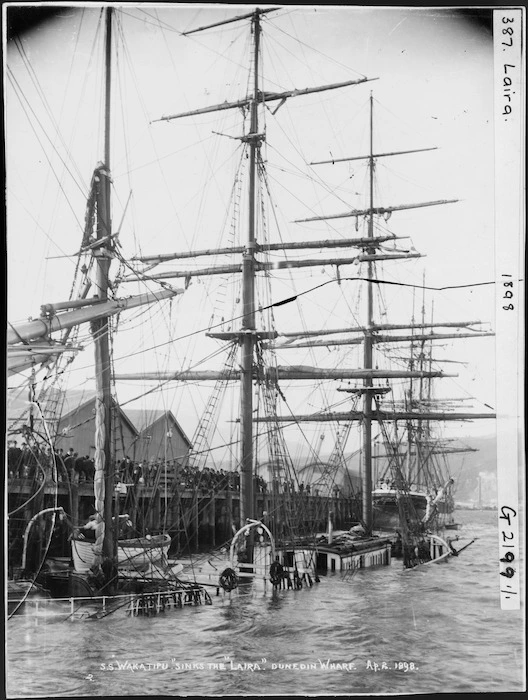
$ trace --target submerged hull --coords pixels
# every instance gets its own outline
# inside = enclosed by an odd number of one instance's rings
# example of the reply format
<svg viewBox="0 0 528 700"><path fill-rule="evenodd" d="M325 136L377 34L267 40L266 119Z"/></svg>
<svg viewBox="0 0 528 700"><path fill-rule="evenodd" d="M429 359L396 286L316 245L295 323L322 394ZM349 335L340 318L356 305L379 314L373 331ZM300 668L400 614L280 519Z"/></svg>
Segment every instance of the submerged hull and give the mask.
<svg viewBox="0 0 528 700"><path fill-rule="evenodd" d="M56 621L73 621L95 620L106 617L110 614L120 614L127 617L145 616L149 617L189 606L212 605L211 596L206 590L192 582L191 584L179 583L153 590L138 592L130 592L113 595L96 595L90 594L55 597L44 597L32 596L10 614L19 613L27 617L31 616L36 625L41 617L45 622Z"/></svg>
<svg viewBox="0 0 528 700"><path fill-rule="evenodd" d="M247 525L237 532L231 544L230 559L231 563L229 584L238 585L238 581L260 581L265 588L299 588L312 586L314 581L318 582L318 573L335 572L353 572L359 569L391 564L391 538L363 536L347 531L335 531L330 537L324 533L308 539L296 538L286 542L275 543L271 534L263 524L254 521L251 525ZM250 556L246 544L246 537L250 528L256 526L259 532L267 531L270 539L253 545ZM219 585L228 590L223 584L221 576Z"/></svg>
<svg viewBox="0 0 528 700"><path fill-rule="evenodd" d="M45 589L33 581L27 580L8 580L8 614L9 616L22 611L26 604L37 601L46 600L50 598L50 593Z"/></svg>
<svg viewBox="0 0 528 700"><path fill-rule="evenodd" d="M160 565L166 562L171 540L170 535L160 535L149 538L137 538L126 540L119 540L118 545L118 570L127 571L144 572L152 565ZM94 543L84 540L73 539L71 544L74 569L75 573L88 573L93 565L95 557L94 550Z"/></svg>
<svg viewBox="0 0 528 700"><path fill-rule="evenodd" d="M381 539L369 538L370 542L358 543L348 546L318 545L316 563L318 571L346 571L391 564L391 541L385 538Z"/></svg>
<svg viewBox="0 0 528 700"><path fill-rule="evenodd" d="M360 569L391 564L391 541L387 538L367 538L356 542L337 541L333 543L324 542L310 545L300 543L275 546L274 551L275 560L282 566L282 587L300 587L304 585L311 585L312 580L317 580L318 573L354 571ZM238 561L233 568L241 579L259 578L273 582L272 557L271 547L260 547L254 551L254 559L252 564Z"/></svg>
<svg viewBox="0 0 528 700"><path fill-rule="evenodd" d="M427 538L425 546L422 551L418 551L418 547L416 547L414 556L407 563L404 571L408 571L428 565L445 561L450 557L454 556L458 556L458 553L453 547L450 539L445 540L438 535L430 534Z"/></svg>

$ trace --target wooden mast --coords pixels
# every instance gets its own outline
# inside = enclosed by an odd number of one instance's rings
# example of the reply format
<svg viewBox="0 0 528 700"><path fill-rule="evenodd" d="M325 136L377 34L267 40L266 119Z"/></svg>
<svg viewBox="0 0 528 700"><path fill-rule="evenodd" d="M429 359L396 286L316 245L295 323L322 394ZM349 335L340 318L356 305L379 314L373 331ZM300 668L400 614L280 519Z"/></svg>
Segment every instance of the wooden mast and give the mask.
<svg viewBox="0 0 528 700"><path fill-rule="evenodd" d="M240 501L240 525L244 525L247 518L253 518L253 425L252 421L253 403L253 359L255 339L255 257L256 242L255 237L256 183L257 158L260 136L258 132L258 98L259 92L258 73L259 69L260 15L257 8L252 16L252 25L254 37L254 51L253 62L254 66L253 95L250 106L251 113L250 132L247 137L250 150L249 177L249 215L246 248L243 254L242 271L242 293L243 311L241 345L242 349L241 366L241 434L240 479L241 496Z"/></svg>
<svg viewBox="0 0 528 700"><path fill-rule="evenodd" d="M265 135L259 134L258 113L259 105L273 101L280 101L279 107L289 98L358 84L366 82L368 78L355 79L339 83L275 93L264 92L259 89L259 57L261 28L260 16L279 8L256 9L254 12L198 28L184 33L185 35L239 20L251 18L254 41L253 68L253 87L251 95L235 102L230 102L163 117L155 121L167 121L181 117L249 106L250 112L250 131L240 139L249 144L249 214L247 239L242 254L242 265L224 266L222 273L242 272L242 294L243 314L240 332L232 333L230 339L237 339L241 347L240 391L241 395L241 448L240 459L241 481L241 524L253 516L253 414L254 349L257 336L270 339L270 334L257 332L255 322L255 272L269 268L255 259L259 248L256 238L256 205L257 201L256 182L260 144ZM207 274L218 274L220 267L199 272ZM163 279L162 273L148 276L152 279ZM316 261L305 261L304 265L311 265ZM213 251L201 251L202 254L209 254Z"/></svg>
<svg viewBox="0 0 528 700"><path fill-rule="evenodd" d="M92 325L94 337L96 373L96 436L94 492L98 524L96 532L96 558L102 557L102 562L115 561L115 543L112 530L112 505L114 486L114 476L111 461L111 376L109 338L109 323L107 317ZM97 240L101 241L101 245L94 254L96 259L96 292L100 300L104 302L108 299L109 275L111 252L110 149L111 78L112 8L108 6L106 13L105 59L104 162L97 167L96 177L98 181L97 194Z"/></svg>
<svg viewBox="0 0 528 700"><path fill-rule="evenodd" d="M368 217L368 237L344 241L317 241L259 246L256 237L256 177L260 144L265 135L258 133L258 106L273 101L281 101L275 112L289 97L364 83L367 78L313 88L274 93L259 90L259 66L260 16L277 8L258 9L254 12L189 31L185 35L251 16L254 39L254 64L253 87L246 98L162 117L152 121L165 121L223 110L249 107L250 113L250 133L237 138L249 145L250 177L248 234L244 247L199 250L182 253L142 256L136 259L154 266L163 261L225 253L243 253L242 263L148 274L148 279L163 279L236 273L242 273L242 291L243 313L240 331L207 333L209 337L230 341L237 340L241 347L241 368L227 372L191 371L116 375L121 379L157 379L183 381L197 381L221 378L241 382L241 524L253 511L253 423L256 419L252 417L253 397L253 381L258 380L253 358L256 339L273 340L278 334L257 331L255 324L255 273L272 268L308 267L332 264L336 266L368 262L367 278L357 278L367 282L366 327L357 330L364 333L363 370L340 369L336 372L314 367L277 367L276 372L277 379L336 378L356 378L362 380L363 412L357 415L343 414L347 420L361 418L364 425L363 518L367 531L372 529L372 507L371 500L372 482L371 423L389 414L373 408L373 395L381 389L373 386L373 379L415 376L409 371L373 369L373 347L376 342L392 342L403 339L388 335L382 339L376 333L385 327L373 323L373 289L377 282L373 267L376 261L415 258L421 255L411 251L399 251L395 254L378 251L380 243L387 238L374 236L374 216L410 209L448 204L459 200L439 200L390 206L374 206L374 171L376 158L432 150L427 148L376 153L373 146L373 96L370 94L370 146L368 158L370 174L370 201L367 210L350 209L344 213L306 218L297 221L315 221L348 217ZM363 251L353 258L342 258L283 261L270 263L260 261L256 254L270 250L327 247L336 248L342 246L358 246ZM138 278L135 273L125 277L123 282ZM439 372L423 376L449 376ZM389 328L408 328L408 324ZM435 339L443 334L431 334ZM303 420L314 420L310 415ZM356 156L346 160L365 157Z"/></svg>
<svg viewBox="0 0 528 700"><path fill-rule="evenodd" d="M367 535L371 534L373 522L372 499L372 378L366 377L363 381L364 390L363 443L363 460L361 473L362 489L362 519ZM373 369L373 327L374 323L373 316L373 264L370 259L367 264L367 323L364 338L364 369ZM369 166L369 204L368 237L371 241L374 237L374 167L373 134L373 97L371 91L370 98L370 145ZM375 254L374 246L369 246L366 250L368 254Z"/></svg>

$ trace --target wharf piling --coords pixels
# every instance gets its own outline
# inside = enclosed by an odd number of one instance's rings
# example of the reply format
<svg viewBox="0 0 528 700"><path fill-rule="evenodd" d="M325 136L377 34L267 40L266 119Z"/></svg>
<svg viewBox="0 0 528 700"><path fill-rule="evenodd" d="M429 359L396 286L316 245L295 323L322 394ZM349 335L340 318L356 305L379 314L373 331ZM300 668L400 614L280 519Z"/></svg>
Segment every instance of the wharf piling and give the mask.
<svg viewBox="0 0 528 700"><path fill-rule="evenodd" d="M240 520L240 491L234 488L218 489L178 486L168 480L161 480L156 485L126 484L126 490L116 491L116 512L128 514L135 530L155 534L165 529L173 538L172 551L182 553L188 553L209 547L214 548L230 540ZM278 531L284 530L293 519L299 529L325 531L330 512L335 529L348 529L357 519L358 499L342 495L319 495L290 491L279 493L275 488L274 492L260 491L255 493L256 515ZM18 513L17 519L28 521L40 509L55 505L62 506L75 527L85 522L93 511L93 481L45 481L37 499L29 500L36 486L26 479L8 478L9 511L16 509L19 504L28 501L28 505Z"/></svg>

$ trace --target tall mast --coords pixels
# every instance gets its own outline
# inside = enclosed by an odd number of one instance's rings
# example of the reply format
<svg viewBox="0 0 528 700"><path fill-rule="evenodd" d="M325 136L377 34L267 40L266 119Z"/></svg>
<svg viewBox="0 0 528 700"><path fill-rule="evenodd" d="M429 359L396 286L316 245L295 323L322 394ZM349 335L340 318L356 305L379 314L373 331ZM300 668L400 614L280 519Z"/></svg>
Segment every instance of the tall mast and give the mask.
<svg viewBox="0 0 528 700"><path fill-rule="evenodd" d="M114 559L114 550L115 546L112 529L112 499L114 487L114 478L111 461L111 376L109 342L109 325L107 317L92 325L94 337L96 373L96 407L95 466L94 491L98 525L96 532L96 556L102 556L102 561ZM105 239L94 253L97 262L96 273L96 292L100 300L104 302L108 299L109 273L111 258L111 242L110 161L111 58L112 30L112 7L108 7L106 13L105 64L105 92L104 163L98 166L96 176L98 181L97 194L97 240Z"/></svg>
<svg viewBox="0 0 528 700"><path fill-rule="evenodd" d="M409 486L412 478L413 431L413 424L410 418L406 423L407 443L406 468L403 474ZM413 379L411 376L408 387L404 391L405 403L409 412L413 412L414 404L414 386ZM412 333L409 354L409 370L412 372L415 368L415 353L416 341ZM414 326L415 320L415 296L413 291L412 323ZM422 370L422 365L420 361L417 366Z"/></svg>
<svg viewBox="0 0 528 700"><path fill-rule="evenodd" d="M240 516L242 526L247 518L253 517L253 426L252 422L253 402L253 367L255 316L255 252L256 248L255 229L257 156L259 145L258 122L258 103L259 89L258 76L259 68L260 16L258 8L252 16L252 26L254 37L254 55L253 59L254 69L253 94L250 106L251 111L250 130L248 137L250 149L249 178L249 213L247 243L243 256L242 281L243 317L242 321L241 396L241 456L240 460L241 482Z"/></svg>
<svg viewBox="0 0 528 700"><path fill-rule="evenodd" d="M416 458L412 478L418 484L427 470L427 461L431 458L424 449L424 437L429 438L429 432L427 429L427 423L424 424L421 420L417 420L415 431ZM426 385L423 378L418 379L418 410L423 409L424 400L431 398L425 394L430 391L431 381ZM419 347L418 364L418 368L423 370L426 365L426 341L423 339L417 343ZM422 323L425 323L425 271L423 277L422 302L421 313ZM409 485L411 479L409 475Z"/></svg>
<svg viewBox="0 0 528 700"><path fill-rule="evenodd" d="M270 341L277 337L273 333L256 330L255 276L258 272L277 267L308 267L331 264L340 265L367 262L367 316L364 330L364 368L360 370L339 370L341 378L354 377L363 381L361 390L364 395L362 416L364 453L362 473L364 501L363 506L363 520L368 531L372 530L372 456L371 449L373 420L378 420L381 412L373 409L373 397L380 389L373 386L373 379L394 377L396 372L373 369L373 345L380 340L373 318L373 292L375 280L374 261L420 257L417 253L406 251L387 253L377 250L385 237L374 237L374 216L400 211L449 203L458 200L442 200L374 207L374 170L376 157L414 153L430 149L418 149L376 153L373 146L373 96L370 94L370 146L368 158L370 170L370 202L366 210L351 209L342 213L298 219L299 222L350 217L368 217L368 235L361 239L352 239L342 244L361 247L364 251L353 258L312 259L269 263L257 259L257 252L266 250L267 246L260 248L256 238L256 212L257 198L256 183L260 145L265 136L259 133L258 110L260 103L267 106L271 102L280 102L275 112L288 98L360 84L370 79L364 78L338 83L281 92L266 92L259 89L259 70L260 16L277 8L257 9L253 12L188 31L185 35L250 17L254 39L253 84L251 93L240 99L164 116L152 121L166 121L224 110L250 108L250 133L238 138L249 145L249 169L250 173L248 233L244 248L201 250L185 253L147 256L139 259L155 264L164 260L184 258L196 254L201 256L222 253L242 253L242 263L148 274L150 279L163 279L221 274L242 273L242 289L243 315L240 331L206 334L220 340L237 340L241 348L240 371L230 371L227 378L224 373L187 371L175 373L135 374L118 375L119 378L133 379L162 378L179 381L224 378L240 382L241 422L241 446L240 459L241 481L241 523L253 514L253 422L260 419L253 419L253 381L259 377L254 370L254 351L257 338ZM329 378L329 371L324 368L293 367L277 369L278 379ZM334 240L277 245L271 249L323 247L338 247L341 243ZM398 376L409 378L409 371L403 374L398 371ZM383 341L395 342L397 338L389 337ZM127 275L125 282L135 278Z"/></svg>
<svg viewBox="0 0 528 700"><path fill-rule="evenodd" d="M110 171L110 132L111 110L111 70L112 26L112 19L113 9L111 6L107 8L106 17L105 58L105 110L104 133L104 161L108 174ZM110 191L110 182L108 177L107 181L108 197L108 207L110 203L109 197Z"/></svg>
<svg viewBox="0 0 528 700"><path fill-rule="evenodd" d="M365 378L363 382L364 386L364 409L363 442L362 489L363 496L362 501L362 518L367 534L371 533L373 521L372 506L372 378ZM364 349L364 368L370 370L373 366L373 285L371 281L373 277L373 263L369 260L367 264L367 324L365 332ZM369 166L369 200L368 237L371 241L374 236L374 162L373 139L373 97L371 91L370 98L370 143ZM367 248L368 255L376 253L372 245Z"/></svg>

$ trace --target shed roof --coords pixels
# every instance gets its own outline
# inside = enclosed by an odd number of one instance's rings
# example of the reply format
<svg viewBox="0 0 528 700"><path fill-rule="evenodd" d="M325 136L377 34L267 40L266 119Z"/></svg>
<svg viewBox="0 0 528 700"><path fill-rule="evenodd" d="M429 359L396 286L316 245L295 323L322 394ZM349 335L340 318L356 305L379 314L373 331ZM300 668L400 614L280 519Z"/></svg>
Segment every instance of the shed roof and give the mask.
<svg viewBox="0 0 528 700"><path fill-rule="evenodd" d="M95 408L95 396L92 398L82 403L66 413L62 415L60 421L61 423L66 420L71 416L93 403ZM120 416L126 422L133 433L138 434L139 432L137 428L131 420L129 416L125 412L117 403L113 398L112 403L113 408L117 408Z"/></svg>
<svg viewBox="0 0 528 700"><path fill-rule="evenodd" d="M127 409L126 412L132 422L136 425L137 429L140 434L152 429L155 424L165 420L176 428L186 443L191 447L191 442L172 412L171 410L149 409Z"/></svg>

